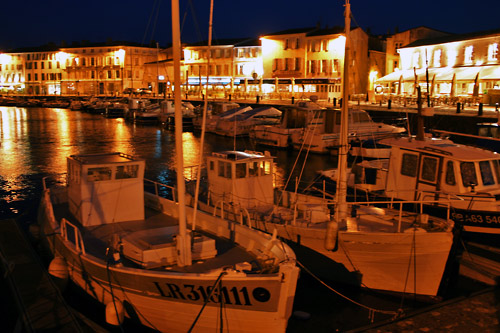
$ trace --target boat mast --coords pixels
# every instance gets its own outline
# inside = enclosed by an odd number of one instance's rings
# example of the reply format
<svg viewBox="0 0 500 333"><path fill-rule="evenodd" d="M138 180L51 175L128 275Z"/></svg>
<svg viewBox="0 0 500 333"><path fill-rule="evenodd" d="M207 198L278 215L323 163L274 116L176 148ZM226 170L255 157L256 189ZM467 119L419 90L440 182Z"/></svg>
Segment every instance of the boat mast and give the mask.
<svg viewBox="0 0 500 333"><path fill-rule="evenodd" d="M346 0L345 7L345 52L344 57L342 101L340 134L339 139L338 164L338 173L336 193L336 203L334 220L329 222L327 226L327 231L325 239L325 248L329 250L334 250L336 246L337 233L338 229L338 223L346 219L347 215L347 204L346 200L347 192L347 165L348 143L348 114L349 84L349 73L348 69L350 61L350 44L349 40L350 28L350 5L349 0Z"/></svg>
<svg viewBox="0 0 500 333"><path fill-rule="evenodd" d="M181 89L180 65L181 53L180 28L179 11L179 0L171 0L172 22L172 42L174 66L174 92L175 114L175 134L177 174L177 193L179 212L179 233L176 238L177 244L177 265L181 267L191 265L191 256L189 235L187 235L186 220L185 195L185 189L182 136L182 132Z"/></svg>
<svg viewBox="0 0 500 333"><path fill-rule="evenodd" d="M201 168L203 161L204 141L206 130L206 123L208 103L208 90L210 71L211 50L212 40L213 9L214 4L213 0L211 0L210 3L209 28L208 39L208 46L207 71L207 75L205 89L204 100L203 104L201 133L200 144L200 149L198 165L197 172L195 193L194 204L193 219L192 224L192 229L194 232L196 225L196 219L198 203L199 195L199 191L201 176ZM200 88L201 86L201 76L200 78Z"/></svg>

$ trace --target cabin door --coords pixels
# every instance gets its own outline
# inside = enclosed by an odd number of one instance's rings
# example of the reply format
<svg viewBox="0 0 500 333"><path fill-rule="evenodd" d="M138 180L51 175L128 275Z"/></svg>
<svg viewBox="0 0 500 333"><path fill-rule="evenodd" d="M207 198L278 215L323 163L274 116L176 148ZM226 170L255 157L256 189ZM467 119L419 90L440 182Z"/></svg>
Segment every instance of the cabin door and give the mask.
<svg viewBox="0 0 500 333"><path fill-rule="evenodd" d="M440 197L437 193L440 189L440 173L442 162L442 158L434 155L425 154L421 154L419 160L419 164L416 187L415 200L436 200Z"/></svg>

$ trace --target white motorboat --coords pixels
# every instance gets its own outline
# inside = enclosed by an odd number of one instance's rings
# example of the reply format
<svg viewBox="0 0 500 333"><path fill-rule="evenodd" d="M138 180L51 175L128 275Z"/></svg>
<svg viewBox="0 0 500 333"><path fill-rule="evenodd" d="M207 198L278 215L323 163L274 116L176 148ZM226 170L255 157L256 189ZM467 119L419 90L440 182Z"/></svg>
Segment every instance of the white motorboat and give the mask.
<svg viewBox="0 0 500 333"><path fill-rule="evenodd" d="M214 132L219 135L225 136L238 137L248 136L256 126L263 125L268 125L279 124L282 112L275 108L270 106L264 106L252 109L248 106L246 111L223 116L222 115L216 120L215 125Z"/></svg>
<svg viewBox="0 0 500 333"><path fill-rule="evenodd" d="M296 149L302 149L317 153L327 153L333 150L337 151L340 141L340 126L341 110L324 108L312 102L300 102L293 106L288 106L283 108L284 113L281 123L277 125L265 125L255 126L252 132L251 137L259 144L281 148L289 147ZM348 121L349 125L348 139L351 141L377 140L385 137L397 136L406 131L404 128L382 123L374 122L365 110L350 108Z"/></svg>

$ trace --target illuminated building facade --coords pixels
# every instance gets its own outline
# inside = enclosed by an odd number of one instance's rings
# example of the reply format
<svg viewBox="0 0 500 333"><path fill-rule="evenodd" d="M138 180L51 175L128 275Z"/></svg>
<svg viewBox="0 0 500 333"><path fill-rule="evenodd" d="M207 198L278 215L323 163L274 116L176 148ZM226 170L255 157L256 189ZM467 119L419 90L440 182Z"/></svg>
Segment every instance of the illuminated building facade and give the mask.
<svg viewBox="0 0 500 333"><path fill-rule="evenodd" d="M278 93L292 96L315 95L322 99L340 98L345 48L345 36L343 27L324 29L313 28L289 30L261 37L263 58L264 76L276 79L277 83ZM368 54L368 35L359 27L350 32L351 47L350 80L350 93L355 94L367 93Z"/></svg>
<svg viewBox="0 0 500 333"><path fill-rule="evenodd" d="M0 93L25 93L25 70L23 54L21 53L11 53L7 54L0 54Z"/></svg>
<svg viewBox="0 0 500 333"><path fill-rule="evenodd" d="M434 97L470 97L488 102L488 95L496 95L500 88L500 57L498 53L498 46L500 42L500 30L494 31L482 32L459 35L451 35L427 39L417 40L399 48L399 55L400 59L399 70L389 74L376 81L385 86L385 92L400 95L415 95L417 85L422 87L422 91L428 93Z"/></svg>
<svg viewBox="0 0 500 333"><path fill-rule="evenodd" d="M145 78L144 77L144 64L157 59L158 55L157 48L134 46L120 44L112 46L108 45L101 46L97 45L67 48L61 48L60 57L63 61L62 94L67 95L116 95L121 94L127 88L135 89L144 87Z"/></svg>
<svg viewBox="0 0 500 333"><path fill-rule="evenodd" d="M186 92L192 95L197 95L201 96L205 91L205 87L208 79L208 86L206 87L208 95L214 97L227 97L231 95L237 98L259 94L262 87L262 77L263 73L261 48L257 39L239 39L237 40L220 40L214 41L210 47L210 52L207 42L187 45L183 48L184 54L184 68L187 80L186 85L187 85Z"/></svg>

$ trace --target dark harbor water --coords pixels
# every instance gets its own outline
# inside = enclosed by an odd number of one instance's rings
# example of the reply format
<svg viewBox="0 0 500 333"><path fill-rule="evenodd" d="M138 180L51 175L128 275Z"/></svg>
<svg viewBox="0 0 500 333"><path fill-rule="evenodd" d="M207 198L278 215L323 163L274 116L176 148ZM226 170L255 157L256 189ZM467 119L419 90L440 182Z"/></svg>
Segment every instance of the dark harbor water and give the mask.
<svg viewBox="0 0 500 333"><path fill-rule="evenodd" d="M48 177L64 184L66 168L66 157L73 154L118 151L146 159L146 177L165 184L173 184L175 179L174 167L175 162L174 133L159 126L132 125L121 119L108 119L101 116L62 109L0 107L0 215L2 219L15 218L26 231L30 223L36 222L36 213L42 189L42 178ZM304 320L293 316L289 323L288 332L330 332L352 330L370 324L370 314L377 321L388 319L393 315L369 310L399 311L410 312L426 304L418 302L408 295L404 298L383 296L373 292L329 283L330 286L350 299L365 306L356 305L313 278L306 272L302 270L293 310L309 313L311 318ZM309 155L305 164L303 153L297 158L298 152L270 150L271 154L276 157L276 184L285 184L290 174L291 184L300 177L303 186L314 179L318 170L336 166L336 158L332 156ZM69 287L64 294L70 305L79 310L92 319L104 325L104 307L95 303L74 287ZM262 151L262 147L255 147L250 140L225 138L207 135L204 146L204 154L229 149ZM184 164L186 168L184 175L188 178L192 177L190 167L199 164L200 136L187 131L183 136ZM445 291L445 298L467 293L481 287L469 282L464 284L460 279L451 279L455 282ZM2 298L2 314L9 313L14 306L9 298ZM137 326L128 322L125 331L138 331Z"/></svg>

